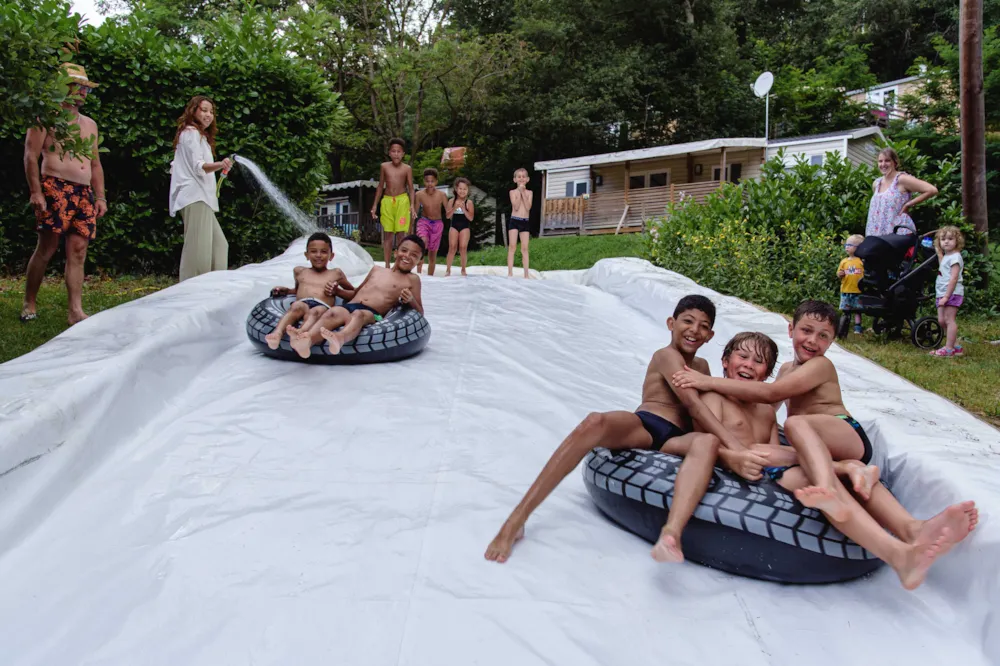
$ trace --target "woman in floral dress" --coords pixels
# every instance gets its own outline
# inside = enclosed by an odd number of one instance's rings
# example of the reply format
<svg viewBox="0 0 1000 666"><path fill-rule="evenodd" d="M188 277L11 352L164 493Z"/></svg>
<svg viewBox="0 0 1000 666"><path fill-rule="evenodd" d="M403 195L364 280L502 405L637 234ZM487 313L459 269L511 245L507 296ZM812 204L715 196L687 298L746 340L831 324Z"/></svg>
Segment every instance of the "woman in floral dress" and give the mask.
<svg viewBox="0 0 1000 666"><path fill-rule="evenodd" d="M884 148L878 155L878 166L882 176L873 182L873 194L870 204L865 236L890 235L894 233L911 234L916 232L915 224L907 212L914 206L936 195L938 191L936 187L922 180L898 171L900 165L897 153L891 148ZM919 193L915 198L911 198L913 193ZM896 226L902 227L896 232Z"/></svg>

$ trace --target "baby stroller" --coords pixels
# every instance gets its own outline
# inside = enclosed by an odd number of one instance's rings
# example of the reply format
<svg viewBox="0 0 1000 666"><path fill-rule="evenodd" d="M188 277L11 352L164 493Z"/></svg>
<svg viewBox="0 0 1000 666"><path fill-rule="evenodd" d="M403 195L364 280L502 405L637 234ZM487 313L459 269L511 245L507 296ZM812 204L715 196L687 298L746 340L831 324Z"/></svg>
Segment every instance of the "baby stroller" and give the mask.
<svg viewBox="0 0 1000 666"><path fill-rule="evenodd" d="M856 250L855 256L864 261L864 276L860 283L859 308L841 316L837 331L838 337L846 337L854 312L874 317L873 330L876 334L886 334L891 338L899 338L908 333L913 344L924 349L935 349L939 344L944 334L935 316L916 318L919 305L934 298L933 285L937 263L937 257L929 238L923 239L915 234L901 235L895 232L904 227L897 226L892 235L866 237Z"/></svg>

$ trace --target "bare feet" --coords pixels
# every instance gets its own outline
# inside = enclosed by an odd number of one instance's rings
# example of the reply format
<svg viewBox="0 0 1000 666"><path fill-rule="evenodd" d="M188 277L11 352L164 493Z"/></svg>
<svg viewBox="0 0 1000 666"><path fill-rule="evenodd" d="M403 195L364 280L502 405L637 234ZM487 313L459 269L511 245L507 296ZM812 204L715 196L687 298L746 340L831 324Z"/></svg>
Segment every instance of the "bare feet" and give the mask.
<svg viewBox="0 0 1000 666"><path fill-rule="evenodd" d="M466 277L467 277L467 273L466 270L463 269L461 272L461 276Z"/></svg>
<svg viewBox="0 0 1000 666"><path fill-rule="evenodd" d="M524 537L524 529L523 525L516 528L505 524L497 535L490 544L485 553L485 559L502 563L506 562L510 555L514 544Z"/></svg>
<svg viewBox="0 0 1000 666"><path fill-rule="evenodd" d="M912 543L926 543L943 529L947 529L949 537L943 549L942 554L948 551L972 532L978 523L978 510L972 500L952 505L926 521L921 521L912 536Z"/></svg>
<svg viewBox="0 0 1000 666"><path fill-rule="evenodd" d="M879 481L880 475L880 471L878 467L874 465L870 465L866 466L862 463L848 465L847 474L852 484L854 491L866 501L870 499L870 495L873 488Z"/></svg>
<svg viewBox="0 0 1000 666"><path fill-rule="evenodd" d="M810 486L793 491L795 496L804 506L817 509L825 514L834 521L841 522L847 520L850 512L849 508L833 489L817 486Z"/></svg>
<svg viewBox="0 0 1000 666"><path fill-rule="evenodd" d="M450 277L451 273L451 271L452 270L448 269L446 271L445 277Z"/></svg>
<svg viewBox="0 0 1000 666"><path fill-rule="evenodd" d="M283 334L280 330L276 330L271 333L265 336L265 338L267 345L270 349L275 350L279 348Z"/></svg>
<svg viewBox="0 0 1000 666"><path fill-rule="evenodd" d="M68 315L68 324L72 326L90 317L82 311L78 312L70 312Z"/></svg>
<svg viewBox="0 0 1000 666"><path fill-rule="evenodd" d="M290 339L290 345L294 351L299 354L301 358L309 358L311 354L311 335L303 332L289 325L286 330Z"/></svg>
<svg viewBox="0 0 1000 666"><path fill-rule="evenodd" d="M655 561L663 563L679 563L685 561L679 540L669 533L664 530L650 553Z"/></svg>
<svg viewBox="0 0 1000 666"><path fill-rule="evenodd" d="M941 527L937 533L928 535L928 541L916 543L908 547L902 563L893 567L905 589L912 590L920 586L924 581L930 567L943 552L950 538L950 530L946 527Z"/></svg>
<svg viewBox="0 0 1000 666"><path fill-rule="evenodd" d="M337 333L331 331L325 327L321 327L320 331L322 336L327 342L330 354L335 355L339 354L342 346L342 343Z"/></svg>

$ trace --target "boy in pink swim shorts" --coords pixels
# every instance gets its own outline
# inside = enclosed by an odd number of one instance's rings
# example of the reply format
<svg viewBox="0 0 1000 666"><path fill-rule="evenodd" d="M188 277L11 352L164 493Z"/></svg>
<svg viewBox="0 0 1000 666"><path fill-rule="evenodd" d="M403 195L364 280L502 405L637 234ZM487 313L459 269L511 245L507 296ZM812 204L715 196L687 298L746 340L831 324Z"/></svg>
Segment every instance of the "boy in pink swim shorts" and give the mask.
<svg viewBox="0 0 1000 666"><path fill-rule="evenodd" d="M423 239L427 246L427 255L429 259L428 275L434 275L437 254L442 238L444 226L443 218L448 206L448 200L444 193L436 188L438 180L438 171L433 168L426 168L423 173L424 189L418 192L415 197L415 202L419 215L417 222L417 235ZM421 258L418 268L418 273L422 273L423 259Z"/></svg>

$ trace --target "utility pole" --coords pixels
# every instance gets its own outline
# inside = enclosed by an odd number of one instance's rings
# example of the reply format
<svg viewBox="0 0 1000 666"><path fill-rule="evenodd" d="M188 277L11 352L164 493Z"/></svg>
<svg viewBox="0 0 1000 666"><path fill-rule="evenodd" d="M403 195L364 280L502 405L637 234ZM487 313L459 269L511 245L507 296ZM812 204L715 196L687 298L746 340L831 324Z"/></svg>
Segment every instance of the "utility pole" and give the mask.
<svg viewBox="0 0 1000 666"><path fill-rule="evenodd" d="M982 57L983 15L982 0L960 0L960 31L959 36L960 56L960 99L962 195L963 211L966 218L983 237L981 250L986 251L986 234L988 229L986 186L984 80Z"/></svg>

